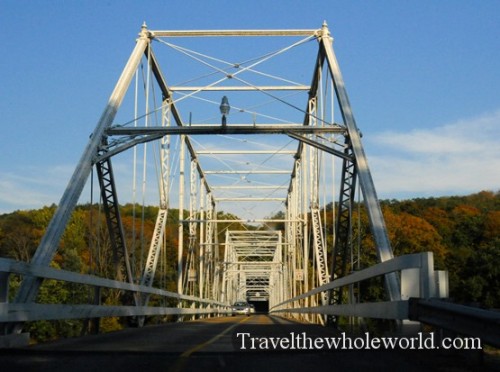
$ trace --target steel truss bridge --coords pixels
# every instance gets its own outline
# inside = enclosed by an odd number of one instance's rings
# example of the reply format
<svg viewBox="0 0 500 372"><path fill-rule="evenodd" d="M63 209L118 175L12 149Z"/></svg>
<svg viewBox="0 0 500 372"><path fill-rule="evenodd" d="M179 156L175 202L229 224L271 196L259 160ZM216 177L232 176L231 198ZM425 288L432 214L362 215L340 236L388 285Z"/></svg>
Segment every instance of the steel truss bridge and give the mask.
<svg viewBox="0 0 500 372"><path fill-rule="evenodd" d="M478 325L497 323L497 329L488 326L480 336L494 344L498 330L498 317L464 313L468 322L460 321L462 329L443 315L443 302L435 299L447 297L447 273L435 270L431 252L394 257L361 138L334 51L332 37L326 23L317 30L289 30L161 31L142 27L133 50L65 190L56 211L30 263L0 258L0 344L5 347L28 341L22 325L30 321L64 319L96 319L114 316L135 318L140 326L148 315L176 315L180 319L229 315L234 301L245 300L264 305L269 312L313 323L336 323L340 316L383 318L406 322L410 318L468 333ZM54 269L50 266L71 216L83 193L96 182L99 186L100 198L116 268L113 278ZM142 260L132 259L136 248L129 246L118 197L128 202L140 199L158 206L158 215L151 240ZM94 289L94 300L80 304L46 304L36 301L40 286L47 279L77 283ZM352 216L357 197L364 205L379 263L361 271L353 234ZM166 253L167 219L172 210L178 211L177 230L176 292L158 286L159 264ZM383 276L386 300L367 304L354 291L358 282ZM128 294L120 305L106 305L103 295L108 289ZM14 299L9 302L9 278L14 274L23 277ZM329 202L334 218L327 222L325 211ZM169 301L150 301L154 297Z"/></svg>

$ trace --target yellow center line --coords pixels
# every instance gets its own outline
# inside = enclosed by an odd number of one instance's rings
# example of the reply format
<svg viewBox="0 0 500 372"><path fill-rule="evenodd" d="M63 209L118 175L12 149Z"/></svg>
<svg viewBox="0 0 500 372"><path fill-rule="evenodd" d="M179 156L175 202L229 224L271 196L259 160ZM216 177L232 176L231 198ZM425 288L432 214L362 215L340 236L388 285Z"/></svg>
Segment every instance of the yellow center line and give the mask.
<svg viewBox="0 0 500 372"><path fill-rule="evenodd" d="M184 352L180 355L177 361L168 371L175 372L180 372L183 368L189 358L193 353L197 352L216 341L235 328L240 324L246 322L251 317L245 317L237 323L231 325L215 336L207 341L203 343L199 344Z"/></svg>

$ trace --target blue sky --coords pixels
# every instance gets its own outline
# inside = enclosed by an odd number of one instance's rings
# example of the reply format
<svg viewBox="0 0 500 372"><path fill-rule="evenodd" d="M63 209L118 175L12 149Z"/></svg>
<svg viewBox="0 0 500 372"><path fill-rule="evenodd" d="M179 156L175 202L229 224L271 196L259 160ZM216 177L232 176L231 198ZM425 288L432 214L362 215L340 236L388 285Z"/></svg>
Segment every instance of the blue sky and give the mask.
<svg viewBox="0 0 500 372"><path fill-rule="evenodd" d="M334 45L357 122L364 135L363 141L380 199L466 194L486 190L500 190L500 74L498 70L500 63L500 2L495 0L469 1L295 1L129 1L57 1L0 0L0 25L2 52L0 56L0 124L2 128L0 166L0 213L57 203L133 47L141 25L145 20L150 29L316 29L326 20L335 40Z"/></svg>

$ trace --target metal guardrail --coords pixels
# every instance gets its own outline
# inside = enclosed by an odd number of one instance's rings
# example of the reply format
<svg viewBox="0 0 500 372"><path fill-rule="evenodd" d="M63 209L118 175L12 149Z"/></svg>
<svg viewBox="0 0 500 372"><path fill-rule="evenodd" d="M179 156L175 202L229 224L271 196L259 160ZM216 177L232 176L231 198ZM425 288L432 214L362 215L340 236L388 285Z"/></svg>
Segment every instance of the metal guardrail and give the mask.
<svg viewBox="0 0 500 372"><path fill-rule="evenodd" d="M270 312L293 313L303 313L345 316L356 316L370 318L417 321L462 335L477 337L481 339L483 343L496 347L500 347L500 312L489 311L446 302L444 298L448 297L448 279L447 272L434 270L433 256L430 252L401 256L338 279L281 303L273 307ZM356 284L362 281L387 274L393 272L401 272L401 286L400 299L393 301L389 301L308 307L293 306L306 298L336 288Z"/></svg>
<svg viewBox="0 0 500 372"><path fill-rule="evenodd" d="M204 299L141 285L137 285L90 275L75 273L43 266L39 266L0 257L0 323L19 322L42 320L90 318L121 316L127 317L157 315L191 315L214 314L230 314L230 307L226 304L211 300ZM166 298L171 298L192 303L197 303L205 308L134 306L120 306L77 304L49 304L27 303L8 303L8 294L9 278L11 274L69 282L100 288L116 289L131 292L135 294L148 294Z"/></svg>
<svg viewBox="0 0 500 372"><path fill-rule="evenodd" d="M462 335L478 337L485 343L495 347L500 347L500 312L490 311L451 303L435 299L427 299L411 298L409 301L409 319L422 322L431 325Z"/></svg>
<svg viewBox="0 0 500 372"><path fill-rule="evenodd" d="M409 319L409 306L408 299L412 297L427 298L435 297L439 298L448 297L448 286L447 273L443 271L435 271L432 251L422 253L400 256L338 279L316 288L299 296L294 297L271 308L269 312L296 313L307 313L328 315L349 316L388 319ZM401 279L400 298L393 301L385 301L373 303L356 303L337 305L330 305L311 307L294 306L294 304L300 304L301 300L314 295L334 289L355 284L365 280L388 274L394 272L401 272Z"/></svg>
<svg viewBox="0 0 500 372"><path fill-rule="evenodd" d="M270 309L270 313L306 313L330 315L345 315L387 319L406 319L418 321L460 334L478 337L485 343L500 348L500 313L450 303L437 299L448 297L447 276L445 272L433 270L433 253L426 252L398 257L344 277L283 302ZM111 317L115 316L126 317L158 315L183 315L228 314L232 311L227 304L140 285L131 284L104 278L34 265L9 259L0 258L0 323L20 322L45 320ZM123 306L72 304L8 303L9 278L11 274L63 281L96 287L122 290L140 294L151 294L204 305L205 308L134 306ZM354 284L365 280L392 272L401 272L401 296L399 300L373 303L361 303L307 307L293 307L306 298L331 289Z"/></svg>

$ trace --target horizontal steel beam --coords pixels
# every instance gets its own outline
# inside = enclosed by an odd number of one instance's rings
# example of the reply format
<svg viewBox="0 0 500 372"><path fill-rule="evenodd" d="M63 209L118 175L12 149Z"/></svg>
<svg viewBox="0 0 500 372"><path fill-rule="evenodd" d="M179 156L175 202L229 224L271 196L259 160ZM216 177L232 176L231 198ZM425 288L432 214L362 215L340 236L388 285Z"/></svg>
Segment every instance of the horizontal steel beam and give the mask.
<svg viewBox="0 0 500 372"><path fill-rule="evenodd" d="M251 36L316 36L322 31L319 29L296 29L294 30L153 30L149 31L152 37L222 37Z"/></svg>
<svg viewBox="0 0 500 372"><path fill-rule="evenodd" d="M222 190L222 189L226 190L230 189L231 190L260 189L265 189L269 190L269 189L273 190L282 189L288 189L288 187L286 186L258 186L254 185L242 186L238 186L234 185L236 186L212 186L212 190Z"/></svg>
<svg viewBox="0 0 500 372"><path fill-rule="evenodd" d="M218 170L214 171L205 171L206 176L207 175L214 174L290 174L290 171L284 170L224 170L216 171Z"/></svg>
<svg viewBox="0 0 500 372"><path fill-rule="evenodd" d="M255 235L253 236L267 235L278 236L279 234L279 232L275 231L248 231L242 230L244 231L236 230L229 231L229 233L230 236L244 235Z"/></svg>
<svg viewBox="0 0 500 372"><path fill-rule="evenodd" d="M94 164L116 155L138 144L157 140L167 135L179 135L183 134L192 135L225 135L230 134L241 135L264 134L285 134L291 137L307 143L338 156L345 157L341 152L320 144L301 135L301 134L336 133L345 134L345 128L337 124L326 127L318 127L304 126L300 124L286 125L232 125L228 126L208 125L169 127L146 127L144 128L115 126L107 130L106 134L112 136L128 136L134 138L110 147L100 155L95 157L92 162ZM275 151L263 150L248 151L226 150L205 150L198 153L203 154L286 154L296 154L296 151L280 150ZM189 145L190 152L193 157L197 156L198 152L195 153L191 145ZM200 167L199 169L200 174L203 174Z"/></svg>
<svg viewBox="0 0 500 372"><path fill-rule="evenodd" d="M240 269L241 272L245 274L246 279L250 279L250 280L255 283L246 285L263 285L268 284L269 280L269 275L274 272L278 271L282 267L282 263L277 263L271 267L258 267L252 268Z"/></svg>
<svg viewBox="0 0 500 372"><path fill-rule="evenodd" d="M256 267L255 269L251 268L247 269L233 268L228 268L226 272L229 274L235 273L238 274L244 274L246 279L258 280L263 281L269 281L269 276L272 272L276 272L280 267L281 269L281 264L277 264L274 269L270 267L268 268L259 268L259 271Z"/></svg>
<svg viewBox="0 0 500 372"><path fill-rule="evenodd" d="M251 270L257 272L254 267L261 266L269 267L275 265L283 265L283 263L282 262L272 261L238 261L234 262L223 262L223 264L230 265L241 265L243 266L242 270L243 269Z"/></svg>
<svg viewBox="0 0 500 372"><path fill-rule="evenodd" d="M191 220L180 220L179 223L261 223L294 222L304 222L304 219L244 219L228 220L224 219L204 220L194 219L196 220ZM201 245L209 245L213 243L204 243ZM285 242L280 244L285 245Z"/></svg>
<svg viewBox="0 0 500 372"><path fill-rule="evenodd" d="M214 198L215 201L220 202L226 202L230 201L239 202L263 201L284 201L287 199L285 198L270 198L272 197L265 198L261 198L253 197L255 198L249 197L248 198L242 197L236 197L234 198L229 197L225 198Z"/></svg>
<svg viewBox="0 0 500 372"><path fill-rule="evenodd" d="M183 134L188 135L203 135L226 134L244 135L261 134L287 134L291 133L302 134L329 133L345 133L345 128L337 125L333 125L325 127L303 126L302 124L290 124L276 125L270 124L252 125L254 124L244 125L237 124L225 126L221 125L207 124L205 125L197 125L177 127L127 127L113 126L106 131L106 134L112 136L129 136L152 135L179 135Z"/></svg>
<svg viewBox="0 0 500 372"><path fill-rule="evenodd" d="M267 247L267 248L272 247L274 248L278 243L278 239L275 239L271 237L254 237L250 236L247 238L243 237L237 238L231 238L231 241L227 243L230 244L234 246L245 244L249 242L255 243L257 245Z"/></svg>
<svg viewBox="0 0 500 372"><path fill-rule="evenodd" d="M222 155L245 154L254 155L267 154L280 155L284 154L288 155L288 154L292 155L296 154L297 150L200 150L196 152L199 155Z"/></svg>
<svg viewBox="0 0 500 372"><path fill-rule="evenodd" d="M205 86L169 86L170 91L174 92L209 91L309 91L311 86L303 85L288 85L286 86Z"/></svg>

